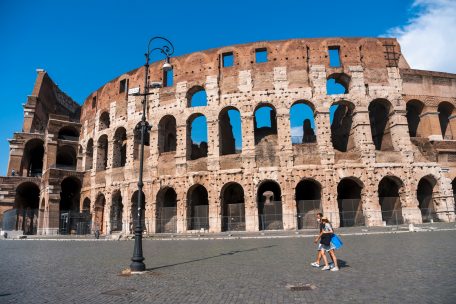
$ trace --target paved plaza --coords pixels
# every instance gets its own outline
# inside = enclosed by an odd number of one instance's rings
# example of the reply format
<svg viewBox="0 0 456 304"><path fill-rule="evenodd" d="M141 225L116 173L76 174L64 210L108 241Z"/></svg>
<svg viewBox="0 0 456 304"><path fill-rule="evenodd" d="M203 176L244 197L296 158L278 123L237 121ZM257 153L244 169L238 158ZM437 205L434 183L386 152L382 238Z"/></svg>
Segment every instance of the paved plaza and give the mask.
<svg viewBox="0 0 456 304"><path fill-rule="evenodd" d="M342 266L339 272L322 271L308 265L314 260L315 250L312 237L210 240L144 240L145 263L150 271L142 275L120 276L121 270L128 267L133 247L133 241L72 241L12 240L0 241L0 303L317 303L456 303L456 266L454 259L456 248L456 231L430 231L426 232L342 236L346 245L337 254ZM314 289L294 291L286 288L290 285L312 284Z"/></svg>

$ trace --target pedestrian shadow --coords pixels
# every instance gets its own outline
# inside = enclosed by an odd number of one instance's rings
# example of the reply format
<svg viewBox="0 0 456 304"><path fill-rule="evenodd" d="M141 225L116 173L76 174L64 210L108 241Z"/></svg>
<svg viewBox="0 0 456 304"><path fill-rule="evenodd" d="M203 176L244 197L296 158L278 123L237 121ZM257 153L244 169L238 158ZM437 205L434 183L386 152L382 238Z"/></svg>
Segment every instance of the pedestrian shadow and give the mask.
<svg viewBox="0 0 456 304"><path fill-rule="evenodd" d="M217 255L206 257L191 260L183 262L176 263L155 267L145 269L148 271L151 271L170 267L188 264L190 263L202 261L226 256L235 255L241 253L255 251L263 249L266 249L278 246L276 245L271 245L267 246L259 247L249 249L239 250L235 250L227 252L223 252Z"/></svg>
<svg viewBox="0 0 456 304"><path fill-rule="evenodd" d="M338 264L339 268L350 268L351 266L349 264L348 265L346 261L339 259L337 259Z"/></svg>

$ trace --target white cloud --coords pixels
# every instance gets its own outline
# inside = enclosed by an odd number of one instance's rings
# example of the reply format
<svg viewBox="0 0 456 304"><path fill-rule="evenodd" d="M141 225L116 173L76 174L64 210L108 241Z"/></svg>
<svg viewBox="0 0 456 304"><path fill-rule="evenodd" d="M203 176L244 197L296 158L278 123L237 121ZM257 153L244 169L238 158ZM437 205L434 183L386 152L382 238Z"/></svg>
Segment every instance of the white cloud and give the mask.
<svg viewBox="0 0 456 304"><path fill-rule="evenodd" d="M296 127L292 127L291 130L291 136L303 136L303 128L302 126L298 126Z"/></svg>
<svg viewBox="0 0 456 304"><path fill-rule="evenodd" d="M445 72L456 73L456 0L415 0L413 7L419 11L405 26L393 28L388 31L387 36L397 37L402 49L402 51L411 68Z"/></svg>

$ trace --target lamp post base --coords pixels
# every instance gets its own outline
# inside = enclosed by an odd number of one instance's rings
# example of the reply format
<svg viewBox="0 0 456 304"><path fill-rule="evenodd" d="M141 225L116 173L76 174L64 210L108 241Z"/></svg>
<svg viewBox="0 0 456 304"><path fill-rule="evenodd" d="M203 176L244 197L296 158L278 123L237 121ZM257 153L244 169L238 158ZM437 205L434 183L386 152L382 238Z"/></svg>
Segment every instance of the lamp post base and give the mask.
<svg viewBox="0 0 456 304"><path fill-rule="evenodd" d="M145 271L146 268L144 263L141 261L142 262L136 261L135 261L130 264L130 268L131 272L141 272Z"/></svg>

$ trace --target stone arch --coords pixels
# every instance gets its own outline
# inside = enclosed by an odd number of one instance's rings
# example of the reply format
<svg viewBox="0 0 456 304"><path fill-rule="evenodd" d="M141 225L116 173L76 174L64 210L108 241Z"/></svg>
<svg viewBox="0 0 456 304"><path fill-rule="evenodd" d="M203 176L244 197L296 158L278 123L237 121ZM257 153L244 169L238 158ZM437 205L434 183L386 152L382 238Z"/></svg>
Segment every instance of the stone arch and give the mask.
<svg viewBox="0 0 456 304"><path fill-rule="evenodd" d="M208 193L205 187L200 184L195 184L188 190L187 195L187 229L190 230L202 230L200 229L209 230L209 208Z"/></svg>
<svg viewBox="0 0 456 304"><path fill-rule="evenodd" d="M90 138L87 143L86 150L85 166L85 170L91 170L93 167L93 140L94 139Z"/></svg>
<svg viewBox="0 0 456 304"><path fill-rule="evenodd" d="M406 107L406 114L408 125L408 126L410 137L420 137L420 131L419 127L420 123L420 115L421 115L424 108L424 103L418 100L411 100L407 102Z"/></svg>
<svg viewBox="0 0 456 304"><path fill-rule="evenodd" d="M232 106L229 106L222 109L219 114L219 151L220 155L236 154L242 152L242 125L241 121L240 112L237 108Z"/></svg>
<svg viewBox="0 0 456 304"><path fill-rule="evenodd" d="M127 149L127 138L126 129L123 127L118 127L114 135L113 153L112 166L114 168L120 167L124 167L126 163Z"/></svg>
<svg viewBox="0 0 456 304"><path fill-rule="evenodd" d="M109 128L110 126L110 117L109 112L105 111L100 114L99 121L99 131L101 131Z"/></svg>
<svg viewBox="0 0 456 304"><path fill-rule="evenodd" d="M35 139L31 139L25 144L24 149L23 157L21 163L21 168L20 172L22 176L26 176L33 177L42 175L43 166L44 150L44 140L37 138L33 138Z"/></svg>
<svg viewBox="0 0 456 304"><path fill-rule="evenodd" d="M195 113L187 119L187 160L195 160L203 157L207 157L208 150L207 139L207 122L206 118L203 114L199 113Z"/></svg>
<svg viewBox="0 0 456 304"><path fill-rule="evenodd" d="M341 152L346 152L352 150L355 146L354 136L352 128L352 121L355 105L348 101L343 101L334 102L330 108L331 139L333 148Z"/></svg>
<svg viewBox="0 0 456 304"><path fill-rule="evenodd" d="M316 228L316 222L315 218L317 213L322 212L321 203L321 184L313 179L302 179L296 186L295 191L295 195L297 214L297 219L298 229L309 228Z"/></svg>
<svg viewBox="0 0 456 304"><path fill-rule="evenodd" d="M354 177L347 177L340 180L337 188L338 196L337 196L339 212L340 223L340 227L344 227L357 226L364 225L364 216L362 206L361 193L364 186L358 178Z"/></svg>
<svg viewBox="0 0 456 304"><path fill-rule="evenodd" d="M62 146L58 146L57 150L56 163L56 167L59 168L69 169L73 170L76 168L77 158L76 151L74 147L68 145L64 145Z"/></svg>
<svg viewBox="0 0 456 304"><path fill-rule="evenodd" d="M134 160L138 160L140 155L141 135L141 122L140 122L135 126L134 133L134 139L133 156ZM150 153L150 149L146 148L150 146L150 132L146 131L144 135L144 159L148 158Z"/></svg>
<svg viewBox="0 0 456 304"><path fill-rule="evenodd" d="M388 225L397 225L403 223L402 212L402 201L404 194L403 184L402 180L397 177L393 176L386 176L378 183L378 194L379 202L381 209L382 217L382 221Z"/></svg>
<svg viewBox="0 0 456 304"><path fill-rule="evenodd" d="M84 198L82 206L82 209L81 209L83 213L90 213L91 203L91 201L89 197L85 197L87 198Z"/></svg>
<svg viewBox="0 0 456 304"><path fill-rule="evenodd" d="M442 136L443 139L453 139L453 136L451 128L447 128L449 127L449 123L450 117L454 114L455 110L455 108L451 103L447 102L442 102L438 104L439 119Z"/></svg>
<svg viewBox="0 0 456 304"><path fill-rule="evenodd" d="M168 152L175 152L177 143L176 126L176 120L174 116L170 115L165 115L167 116L162 117L159 123L158 128L158 148L160 154Z"/></svg>
<svg viewBox="0 0 456 304"><path fill-rule="evenodd" d="M58 139L65 140L78 141L79 139L79 133L77 129L75 127L71 126L65 126L61 128L58 133Z"/></svg>
<svg viewBox="0 0 456 304"><path fill-rule="evenodd" d="M263 102L258 105L255 109L254 114L254 129L255 145L259 144L263 140L270 141L268 140L277 141L277 115L275 107L269 103Z"/></svg>
<svg viewBox="0 0 456 304"><path fill-rule="evenodd" d="M121 191L117 190L113 192L112 196L112 200L110 214L110 226L111 232L115 232L122 231L123 229L123 207Z"/></svg>
<svg viewBox="0 0 456 304"><path fill-rule="evenodd" d="M265 180L259 184L257 192L257 202L259 218L259 230L274 230L283 229L282 211L281 190L280 185L276 181L270 180Z"/></svg>
<svg viewBox="0 0 456 304"><path fill-rule="evenodd" d="M38 221L38 215L40 192L39 186L32 182L23 182L16 187L16 191L14 199L14 211L6 212L4 215L4 221L10 223L7 228L15 230L22 230L24 234L30 235L31 234L36 234Z"/></svg>
<svg viewBox="0 0 456 304"><path fill-rule="evenodd" d="M133 233L135 229L139 222L138 215L138 204L139 194L138 190L136 190L131 197L131 207L130 228L130 232ZM146 226L145 211L147 202L146 201L146 197L143 191L141 191L141 204L142 202L141 211L141 225L144 231L146 230Z"/></svg>
<svg viewBox="0 0 456 304"><path fill-rule="evenodd" d="M435 210L434 197L434 189L437 183L437 179L431 175L426 175L419 180L417 187L417 194L418 206L421 212L423 222L428 222L438 220Z"/></svg>
<svg viewBox="0 0 456 304"><path fill-rule="evenodd" d="M164 187L157 192L156 203L156 233L177 233L177 195L175 191L172 187Z"/></svg>
<svg viewBox="0 0 456 304"><path fill-rule="evenodd" d="M106 203L106 200L104 194L100 192L97 196L94 205L94 216L93 225L94 223L93 229L94 231L98 230L101 234L105 234L106 232L106 225L104 217L104 211Z"/></svg>
<svg viewBox="0 0 456 304"><path fill-rule="evenodd" d="M244 191L241 185L235 182L229 182L222 187L221 192L222 226L222 231L245 231L246 227L245 220L245 204Z"/></svg>
<svg viewBox="0 0 456 304"><path fill-rule="evenodd" d="M315 133L315 121L314 117L315 113L315 109L314 105L310 102L305 100L298 100L291 105L290 110L291 140L292 144L313 143L317 141Z"/></svg>
<svg viewBox="0 0 456 304"><path fill-rule="evenodd" d="M187 103L187 107L192 107L207 106L207 94L203 86L197 85L189 89L186 94Z"/></svg>
<svg viewBox="0 0 456 304"><path fill-rule="evenodd" d="M344 73L333 73L327 77L326 87L327 95L340 94L348 94L349 92L350 80L351 80L350 76Z"/></svg>
<svg viewBox="0 0 456 304"><path fill-rule="evenodd" d="M392 105L388 100L384 99L375 99L370 103L368 108L369 114L372 137L373 142L376 150L386 151L390 151L394 150L391 134L390 127L391 129L391 123Z"/></svg>
<svg viewBox="0 0 456 304"><path fill-rule="evenodd" d="M96 171L102 171L106 170L107 166L108 154L108 139L107 135L103 135L99 137L98 141L97 150Z"/></svg>

